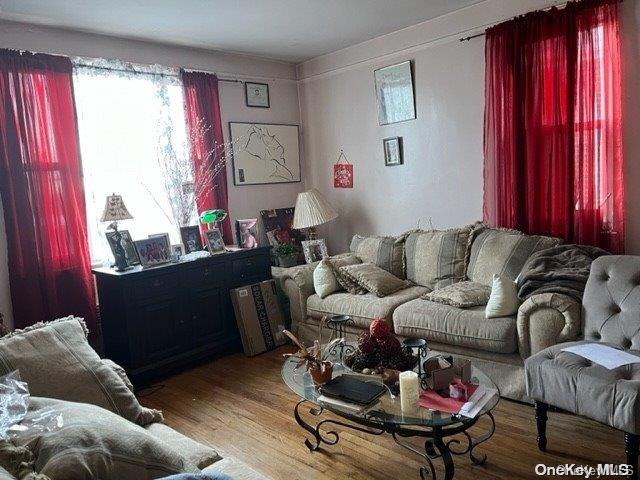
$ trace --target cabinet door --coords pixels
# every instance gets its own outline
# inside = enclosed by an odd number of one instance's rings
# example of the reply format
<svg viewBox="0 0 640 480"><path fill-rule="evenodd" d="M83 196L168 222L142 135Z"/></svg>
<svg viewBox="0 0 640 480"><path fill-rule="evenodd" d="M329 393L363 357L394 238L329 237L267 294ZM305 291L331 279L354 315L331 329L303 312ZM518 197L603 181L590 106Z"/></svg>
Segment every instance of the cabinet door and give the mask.
<svg viewBox="0 0 640 480"><path fill-rule="evenodd" d="M142 300L142 299L136 301L132 310L132 317L131 326L137 348L134 348L134 362L136 367L152 364L177 354L183 350L185 337L184 332L185 327L180 306L180 297L176 294L170 294Z"/></svg>
<svg viewBox="0 0 640 480"><path fill-rule="evenodd" d="M225 300L229 295L227 289L221 286L201 286L193 289L190 296L192 333L194 341L198 345L213 343L217 341L227 339L232 333L229 328L229 323L224 314Z"/></svg>

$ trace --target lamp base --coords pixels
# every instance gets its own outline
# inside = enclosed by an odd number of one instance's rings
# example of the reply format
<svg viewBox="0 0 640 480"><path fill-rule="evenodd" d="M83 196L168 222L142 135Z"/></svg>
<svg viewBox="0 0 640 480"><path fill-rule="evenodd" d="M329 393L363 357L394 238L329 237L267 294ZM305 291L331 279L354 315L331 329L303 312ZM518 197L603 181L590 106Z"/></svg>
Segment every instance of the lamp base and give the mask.
<svg viewBox="0 0 640 480"><path fill-rule="evenodd" d="M317 238L317 232L316 227L309 227L307 231L307 235L309 240L316 240Z"/></svg>

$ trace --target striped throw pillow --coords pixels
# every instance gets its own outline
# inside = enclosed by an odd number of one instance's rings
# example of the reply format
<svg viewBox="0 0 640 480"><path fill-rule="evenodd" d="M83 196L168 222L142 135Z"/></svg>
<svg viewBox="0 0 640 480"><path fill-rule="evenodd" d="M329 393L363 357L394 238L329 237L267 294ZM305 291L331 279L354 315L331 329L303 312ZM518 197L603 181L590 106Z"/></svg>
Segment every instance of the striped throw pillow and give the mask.
<svg viewBox="0 0 640 480"><path fill-rule="evenodd" d="M487 285L492 285L494 273L515 281L527 260L534 253L541 250L559 245L563 240L554 237L527 235L514 230L504 230L489 228L485 228L477 232L472 242L469 263L467 270L467 276L470 280Z"/></svg>
<svg viewBox="0 0 640 480"><path fill-rule="evenodd" d="M371 263L391 273L401 279L405 278L403 259L404 247L403 237L398 238L389 236L373 236L365 237L355 234L352 239L350 246L350 252L355 253L362 262Z"/></svg>
<svg viewBox="0 0 640 480"><path fill-rule="evenodd" d="M419 231L411 232L407 237L405 244L406 273L407 279L419 285L431 288L433 290L464 280L468 244L473 226L467 226L444 231Z"/></svg>

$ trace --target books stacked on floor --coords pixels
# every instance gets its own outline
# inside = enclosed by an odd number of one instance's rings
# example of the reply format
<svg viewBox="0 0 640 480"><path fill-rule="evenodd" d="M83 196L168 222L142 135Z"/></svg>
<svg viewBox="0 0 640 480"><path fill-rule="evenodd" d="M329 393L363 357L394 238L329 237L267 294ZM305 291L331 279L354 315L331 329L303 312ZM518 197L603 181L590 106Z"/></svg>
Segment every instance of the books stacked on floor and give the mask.
<svg viewBox="0 0 640 480"><path fill-rule="evenodd" d="M353 376L344 374L336 377L319 388L321 394L318 401L330 407L332 406L344 411L351 413L359 413L363 412L375 404L380 396L382 396L387 390L385 386L381 384L362 380Z"/></svg>

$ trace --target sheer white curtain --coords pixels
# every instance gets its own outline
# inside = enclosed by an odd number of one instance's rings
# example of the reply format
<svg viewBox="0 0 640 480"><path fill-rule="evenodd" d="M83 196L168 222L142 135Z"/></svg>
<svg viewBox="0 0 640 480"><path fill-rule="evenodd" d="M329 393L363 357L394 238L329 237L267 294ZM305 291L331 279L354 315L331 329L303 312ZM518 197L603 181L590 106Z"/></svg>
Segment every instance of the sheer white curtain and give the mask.
<svg viewBox="0 0 640 480"><path fill-rule="evenodd" d="M172 243L180 243L179 229L173 218L165 186L166 179L159 158L167 148L173 148L177 155L188 155L181 81L176 76L113 70L119 68L127 70L126 66L103 63L94 67L76 65L74 73L74 86L84 178L90 246L93 264L102 263L113 258L104 234L106 227L100 220L107 194L120 194L134 219L121 222L120 228L129 231L134 240L144 238L151 234L169 233Z"/></svg>

